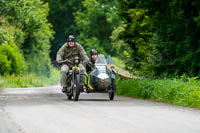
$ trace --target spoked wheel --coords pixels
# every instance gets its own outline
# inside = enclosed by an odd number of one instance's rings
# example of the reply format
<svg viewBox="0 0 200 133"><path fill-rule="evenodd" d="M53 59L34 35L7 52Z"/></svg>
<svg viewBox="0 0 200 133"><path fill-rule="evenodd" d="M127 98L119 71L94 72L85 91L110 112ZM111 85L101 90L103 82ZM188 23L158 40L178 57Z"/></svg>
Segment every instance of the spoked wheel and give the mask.
<svg viewBox="0 0 200 133"><path fill-rule="evenodd" d="M80 93L80 76L78 73L75 77L74 81L73 92L73 99L74 101L78 101Z"/></svg>
<svg viewBox="0 0 200 133"><path fill-rule="evenodd" d="M72 79L68 79L67 83L68 85L69 88L70 86L70 92L65 92L66 97L67 95L68 100L72 100L73 95L71 89L71 85L73 84L71 80Z"/></svg>
<svg viewBox="0 0 200 133"><path fill-rule="evenodd" d="M116 87L115 80L112 80L111 87L112 92L109 92L109 98L110 100L114 100L114 94L116 94L112 91L116 90Z"/></svg>

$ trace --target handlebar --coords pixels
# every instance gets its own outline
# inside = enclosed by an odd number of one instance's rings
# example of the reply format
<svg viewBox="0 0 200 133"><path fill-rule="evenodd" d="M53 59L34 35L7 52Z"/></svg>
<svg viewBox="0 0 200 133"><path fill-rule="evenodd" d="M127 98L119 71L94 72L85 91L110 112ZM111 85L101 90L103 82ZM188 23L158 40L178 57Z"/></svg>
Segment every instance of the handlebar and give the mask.
<svg viewBox="0 0 200 133"><path fill-rule="evenodd" d="M63 63L68 63L73 64L73 62L71 60L67 59L63 61L60 62Z"/></svg>
<svg viewBox="0 0 200 133"><path fill-rule="evenodd" d="M77 57L75 57L74 61L72 61L68 59L64 60L60 62L57 62L57 64L62 65L64 63L68 63L66 64L72 65L76 64L76 65L80 63L79 58Z"/></svg>

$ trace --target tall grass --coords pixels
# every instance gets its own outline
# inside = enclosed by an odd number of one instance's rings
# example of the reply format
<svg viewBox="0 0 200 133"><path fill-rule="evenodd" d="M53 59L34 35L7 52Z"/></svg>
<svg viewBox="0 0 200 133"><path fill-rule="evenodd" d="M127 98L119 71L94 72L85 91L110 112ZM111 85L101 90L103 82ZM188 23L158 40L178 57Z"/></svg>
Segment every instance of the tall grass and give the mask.
<svg viewBox="0 0 200 133"><path fill-rule="evenodd" d="M2 88L3 84L3 80L0 80L0 88Z"/></svg>
<svg viewBox="0 0 200 133"><path fill-rule="evenodd" d="M117 57L112 57L113 62L114 60L114 65L120 68L125 70L125 68L126 66L124 61Z"/></svg>
<svg viewBox="0 0 200 133"><path fill-rule="evenodd" d="M136 79L122 80L117 80L117 93L121 95L139 98L149 99L153 99L158 101L172 104L177 105L188 107L200 108L200 81L193 78L191 78L186 81L185 81L178 79L139 79L141 80Z"/></svg>
<svg viewBox="0 0 200 133"><path fill-rule="evenodd" d="M21 76L9 75L3 77L3 76L0 77L0 81L2 81L3 81L1 85L1 82L0 83L0 87L5 88L15 88L32 87L44 86L49 85L55 83L59 81L60 75L59 70L58 70L54 68L51 69L51 74L49 78L48 78L45 76L39 76L33 73L31 74Z"/></svg>

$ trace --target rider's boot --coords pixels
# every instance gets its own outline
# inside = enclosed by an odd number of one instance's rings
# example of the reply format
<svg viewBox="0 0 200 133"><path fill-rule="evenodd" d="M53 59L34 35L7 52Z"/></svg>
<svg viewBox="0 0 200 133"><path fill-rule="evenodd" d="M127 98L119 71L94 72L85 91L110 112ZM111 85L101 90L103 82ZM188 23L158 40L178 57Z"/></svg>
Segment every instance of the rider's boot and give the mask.
<svg viewBox="0 0 200 133"><path fill-rule="evenodd" d="M83 84L81 84L80 87L81 91L80 89L81 92L86 92L86 86Z"/></svg>
<svg viewBox="0 0 200 133"><path fill-rule="evenodd" d="M67 87L63 87L62 90L63 93L67 92Z"/></svg>
<svg viewBox="0 0 200 133"><path fill-rule="evenodd" d="M62 90L63 93L67 93L65 92L70 93L71 90L70 87L63 87Z"/></svg>

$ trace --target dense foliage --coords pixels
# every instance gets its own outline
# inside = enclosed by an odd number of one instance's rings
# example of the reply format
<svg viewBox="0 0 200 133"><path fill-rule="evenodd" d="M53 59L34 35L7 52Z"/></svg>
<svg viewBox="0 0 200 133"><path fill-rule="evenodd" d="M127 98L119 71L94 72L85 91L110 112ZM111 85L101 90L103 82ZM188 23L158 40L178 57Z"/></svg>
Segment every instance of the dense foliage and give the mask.
<svg viewBox="0 0 200 133"><path fill-rule="evenodd" d="M69 0L65 1L61 0L1 0L0 5L0 74L20 74L23 72L33 72L48 76L50 73L50 61L49 54L51 55L51 59L54 60L58 50L64 43L68 34L73 34L77 37L77 41L83 45L88 53L91 48L95 48L101 53L107 55L109 54L117 56L126 61L126 68L136 73L141 72L149 75L170 76L186 74L190 76L196 76L200 75L200 58L197 57L200 53L200 41L199 37L200 33L200 2L196 0L191 1L187 0L172 0L166 1L156 0L115 0L111 1L105 0ZM55 32L54 40L53 35L52 27Z"/></svg>
<svg viewBox="0 0 200 133"><path fill-rule="evenodd" d="M76 11L84 7L82 5L82 0L69 0L65 1L61 0L43 0L44 2L48 2L49 4L50 10L48 19L51 24L53 25L53 29L55 32L54 38L52 42L51 52L50 56L51 55L52 60L55 60L58 49L65 43L68 35L72 34L76 36L79 34L78 29L76 26L74 14Z"/></svg>
<svg viewBox="0 0 200 133"><path fill-rule="evenodd" d="M19 50L14 43L10 42L8 43L6 43L2 46L0 46L0 73L4 75L13 73L16 74L20 74L24 71L22 70L26 70L26 67L25 62L23 56L19 51Z"/></svg>
<svg viewBox="0 0 200 133"><path fill-rule="evenodd" d="M134 52L132 56L133 60L132 63L134 68L138 68L138 63L140 68L147 67L149 71L153 70L153 74L158 75L181 75L185 73L191 76L200 75L200 60L199 56L200 48L200 8L200 2L197 0L189 1L191 0L171 0L167 1L157 0L124 0L120 2L120 14L123 19L127 25L125 31L122 36L131 46L135 52Z"/></svg>
<svg viewBox="0 0 200 133"><path fill-rule="evenodd" d="M47 18L49 10L48 5L49 4L45 4L39 0L4 0L0 2L0 37L1 35L0 43L0 50L1 48L0 57L2 58L0 67L2 67L2 63L7 65L1 68L1 74L7 73L9 74L13 73L15 74L19 74L21 70L26 70L23 68L27 68L27 72L35 72L38 74L49 76L50 74L50 60L49 56L50 50L50 39L52 38L52 34L51 25L48 23ZM23 67L26 65L20 65L24 63L24 58L27 67Z"/></svg>
<svg viewBox="0 0 200 133"><path fill-rule="evenodd" d="M105 54L118 55L116 51L120 44L125 45L122 43L118 43L117 46L115 42L119 40L117 35L115 33L114 40L111 38L113 30L118 29L118 27L122 22L119 17L118 12L118 0L111 1L103 0L83 0L85 1L77 0L69 0L65 1L61 0L42 0L49 3L50 7L50 16L48 17L49 21L53 24L53 28L55 31L55 37L52 42L51 55L52 60L55 60L55 57L58 50L64 43L66 40L68 35L73 34L76 36L78 42L85 47L88 54L91 48L95 48L101 53ZM124 51L119 51L122 52Z"/></svg>
<svg viewBox="0 0 200 133"><path fill-rule="evenodd" d="M100 53L107 54L116 54L116 53L112 45L111 45L109 37L110 37L114 28L118 26L121 22L117 13L117 2L116 0L112 1L102 0L84 0L82 3L84 8L80 10L78 10L75 14L75 20L80 33L79 37L80 41L84 44L88 52L91 48L96 48Z"/></svg>
<svg viewBox="0 0 200 133"><path fill-rule="evenodd" d="M9 74L13 74L13 73L17 74L21 74L22 72L26 70L26 64L22 53L18 47L17 46L14 40L14 35L17 30L16 27L8 25L8 24L5 19L6 18L1 17L0 24L0 74L4 75Z"/></svg>

